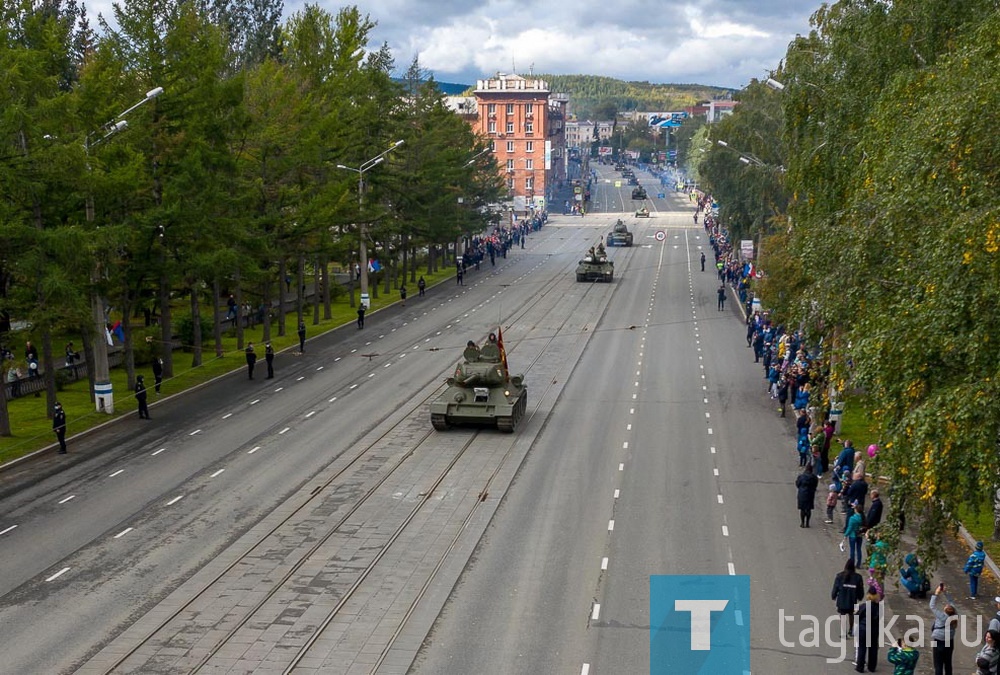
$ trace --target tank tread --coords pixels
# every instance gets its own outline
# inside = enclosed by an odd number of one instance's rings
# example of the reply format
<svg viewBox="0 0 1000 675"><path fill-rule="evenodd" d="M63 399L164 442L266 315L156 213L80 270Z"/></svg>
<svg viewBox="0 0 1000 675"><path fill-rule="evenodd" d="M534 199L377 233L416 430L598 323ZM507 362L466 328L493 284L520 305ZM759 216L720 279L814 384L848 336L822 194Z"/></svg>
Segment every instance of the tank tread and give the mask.
<svg viewBox="0 0 1000 675"><path fill-rule="evenodd" d="M498 417L496 420L498 430L505 433L512 433L516 428L526 411L526 393L522 395L513 409L511 416Z"/></svg>
<svg viewBox="0 0 1000 675"><path fill-rule="evenodd" d="M449 426L446 415L440 414L431 414L431 420L432 426L439 431L444 431L448 430Z"/></svg>

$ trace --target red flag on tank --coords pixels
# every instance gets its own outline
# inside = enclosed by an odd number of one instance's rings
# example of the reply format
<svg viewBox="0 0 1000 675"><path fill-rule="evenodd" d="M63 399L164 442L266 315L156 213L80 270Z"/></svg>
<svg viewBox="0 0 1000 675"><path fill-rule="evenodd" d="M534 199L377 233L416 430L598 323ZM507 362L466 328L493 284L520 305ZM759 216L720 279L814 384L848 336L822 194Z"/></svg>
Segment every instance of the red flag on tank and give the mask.
<svg viewBox="0 0 1000 675"><path fill-rule="evenodd" d="M497 337L497 344L500 354L505 373L508 369L507 358L502 336L502 327L498 326Z"/></svg>

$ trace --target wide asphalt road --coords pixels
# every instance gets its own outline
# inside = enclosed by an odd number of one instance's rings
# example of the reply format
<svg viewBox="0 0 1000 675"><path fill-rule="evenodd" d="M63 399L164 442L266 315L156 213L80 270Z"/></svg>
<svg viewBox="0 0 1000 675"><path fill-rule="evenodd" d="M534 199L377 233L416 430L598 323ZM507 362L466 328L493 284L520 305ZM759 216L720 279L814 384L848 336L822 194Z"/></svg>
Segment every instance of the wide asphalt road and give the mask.
<svg viewBox="0 0 1000 675"><path fill-rule="evenodd" d="M838 656L837 649L782 646L779 641L779 609L787 615L812 614L825 618L832 611L828 590L843 560L836 551L836 535L815 511L811 530L799 530L793 482L799 470L788 422L779 418L765 392L763 373L746 348L742 319L731 296L725 311L717 311L717 279L705 230L694 225L687 195L671 193L653 201L653 218L639 221L635 254L547 424L410 671L423 674L520 673L649 673L649 576L659 574L750 575L752 591L751 643L753 672L771 675L846 669L823 661ZM595 201L629 203L626 185L615 188L612 167L600 167ZM806 624L786 625L785 642L795 641ZM700 252L708 254L707 272L700 272ZM653 177L640 173L642 184L653 186ZM662 244L651 236L659 229L666 235Z"/></svg>
<svg viewBox="0 0 1000 675"><path fill-rule="evenodd" d="M249 379L240 371L193 393L152 406L153 421L128 420L72 444L68 458L51 457L0 477L0 639L4 647L1 673L71 673L142 617L168 608L184 582L221 560L329 473L330 467L388 419L416 406L452 368L467 339L480 340L502 322L507 336L547 334L545 315L518 312L573 274L576 260L623 216L635 232L635 248L610 250L618 274L597 308L590 303L570 365L526 372L530 393L553 389L559 396L520 432L534 440L507 493L488 495L498 502L456 547L454 576L440 575L410 617L403 636L422 636L379 671L427 673L648 673L649 574L750 574L753 586L753 665L757 673L824 672L823 650L782 647L778 642L778 606L791 614L828 612L829 573L838 563L822 530L798 531L792 483L795 473L791 436L766 399L762 374L749 358L736 309L715 311L715 273L698 271L698 254L708 246L703 229L693 228L688 197L669 192L660 200L652 177L640 176L650 195L651 219L634 220L629 187L599 181L593 199L620 210L574 218L558 216L507 259L467 275L465 288L449 282L402 306L370 315L364 332L350 326L309 342L304 355L279 354L276 380ZM613 181L612 167L599 167L603 178Z"/></svg>

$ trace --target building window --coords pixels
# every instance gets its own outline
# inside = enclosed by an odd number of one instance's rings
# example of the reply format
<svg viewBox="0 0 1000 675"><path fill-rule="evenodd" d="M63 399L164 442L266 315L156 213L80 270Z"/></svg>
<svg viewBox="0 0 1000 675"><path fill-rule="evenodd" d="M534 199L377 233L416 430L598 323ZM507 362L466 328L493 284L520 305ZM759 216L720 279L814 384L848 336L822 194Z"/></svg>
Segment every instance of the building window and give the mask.
<svg viewBox="0 0 1000 675"><path fill-rule="evenodd" d="M488 124L488 133L496 133L497 128L496 123L496 122L491 120Z"/></svg>
<svg viewBox="0 0 1000 675"><path fill-rule="evenodd" d="M506 104L506 111L507 115L513 115L514 113L514 104L510 103Z"/></svg>
<svg viewBox="0 0 1000 675"><path fill-rule="evenodd" d="M530 115L529 116L533 114L533 103L527 103L525 106L525 111L526 115Z"/></svg>
<svg viewBox="0 0 1000 675"><path fill-rule="evenodd" d="M496 151L496 144L495 140L491 140L490 142L489 149L491 153L495 153Z"/></svg>
<svg viewBox="0 0 1000 675"><path fill-rule="evenodd" d="M533 190L534 188L534 181L532 176L530 176L525 179L525 189L528 190Z"/></svg>
<svg viewBox="0 0 1000 675"><path fill-rule="evenodd" d="M531 170L533 170L533 159L526 159L526 169Z"/></svg>
<svg viewBox="0 0 1000 675"><path fill-rule="evenodd" d="M506 148L507 153L511 153L515 152L514 141L507 141Z"/></svg>
<svg viewBox="0 0 1000 675"><path fill-rule="evenodd" d="M507 122L506 125L506 133L511 134L515 133L514 132L514 123L512 122Z"/></svg>
<svg viewBox="0 0 1000 675"><path fill-rule="evenodd" d="M529 133L533 133L533 122L529 121L525 121L525 132L531 134Z"/></svg>
<svg viewBox="0 0 1000 675"><path fill-rule="evenodd" d="M533 153L533 141L527 141L526 144L526 152L529 153Z"/></svg>
<svg viewBox="0 0 1000 675"><path fill-rule="evenodd" d="M513 173L514 169L514 160L512 159L508 159L506 160L506 164L507 172L509 173Z"/></svg>
<svg viewBox="0 0 1000 675"><path fill-rule="evenodd" d="M489 103L487 106L487 111L488 115L493 116L495 116L496 112L496 104L494 103Z"/></svg>

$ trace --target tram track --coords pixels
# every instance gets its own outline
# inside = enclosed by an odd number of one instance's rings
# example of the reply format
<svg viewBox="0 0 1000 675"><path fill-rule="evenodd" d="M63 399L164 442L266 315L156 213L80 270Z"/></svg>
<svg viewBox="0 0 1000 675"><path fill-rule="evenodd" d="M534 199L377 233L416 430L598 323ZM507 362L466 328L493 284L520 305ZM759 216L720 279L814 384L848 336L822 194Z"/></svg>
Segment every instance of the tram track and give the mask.
<svg viewBox="0 0 1000 675"><path fill-rule="evenodd" d="M404 472L421 451L440 453L442 449L450 449L455 455L420 494L417 502L399 523L374 557L368 563L292 659L285 672L294 670L331 623L362 586L442 483L481 436L481 430L457 430L439 435L429 428L420 434L407 450L397 449L393 459L382 468L382 472L335 522L322 533L316 533L316 539L265 591L257 601L241 610L242 615L208 651L200 656L189 672L199 672L271 601L288 585L299 571L321 552L324 546L348 524L349 520L377 496L390 480ZM197 591L109 665L104 673L119 672L138 652L156 643L159 636L205 598L237 568L251 560L271 538L296 524L297 520L366 460L388 439L404 430L411 432L419 423L427 424L424 413L429 402L444 389L440 384L412 406L404 417L353 453L347 461L311 490L307 498L268 530L253 544L217 573ZM474 518L493 481L508 461L517 443L516 435L506 443L505 449L480 490L481 496L463 517L462 525L438 560L379 658L379 665L384 661L406 622L452 552L469 522ZM597 286L592 284L577 295L575 304L557 328L547 337L528 336L508 341L509 353L515 353L524 341L531 340L535 345L544 340L524 371L528 373L548 351L576 311ZM567 283L551 283L505 319L510 326L526 317L544 301L566 295ZM525 423L533 417L544 397L555 385L555 380L547 382L525 418ZM569 278L573 263L556 273L553 278ZM631 256L622 256L626 265Z"/></svg>

